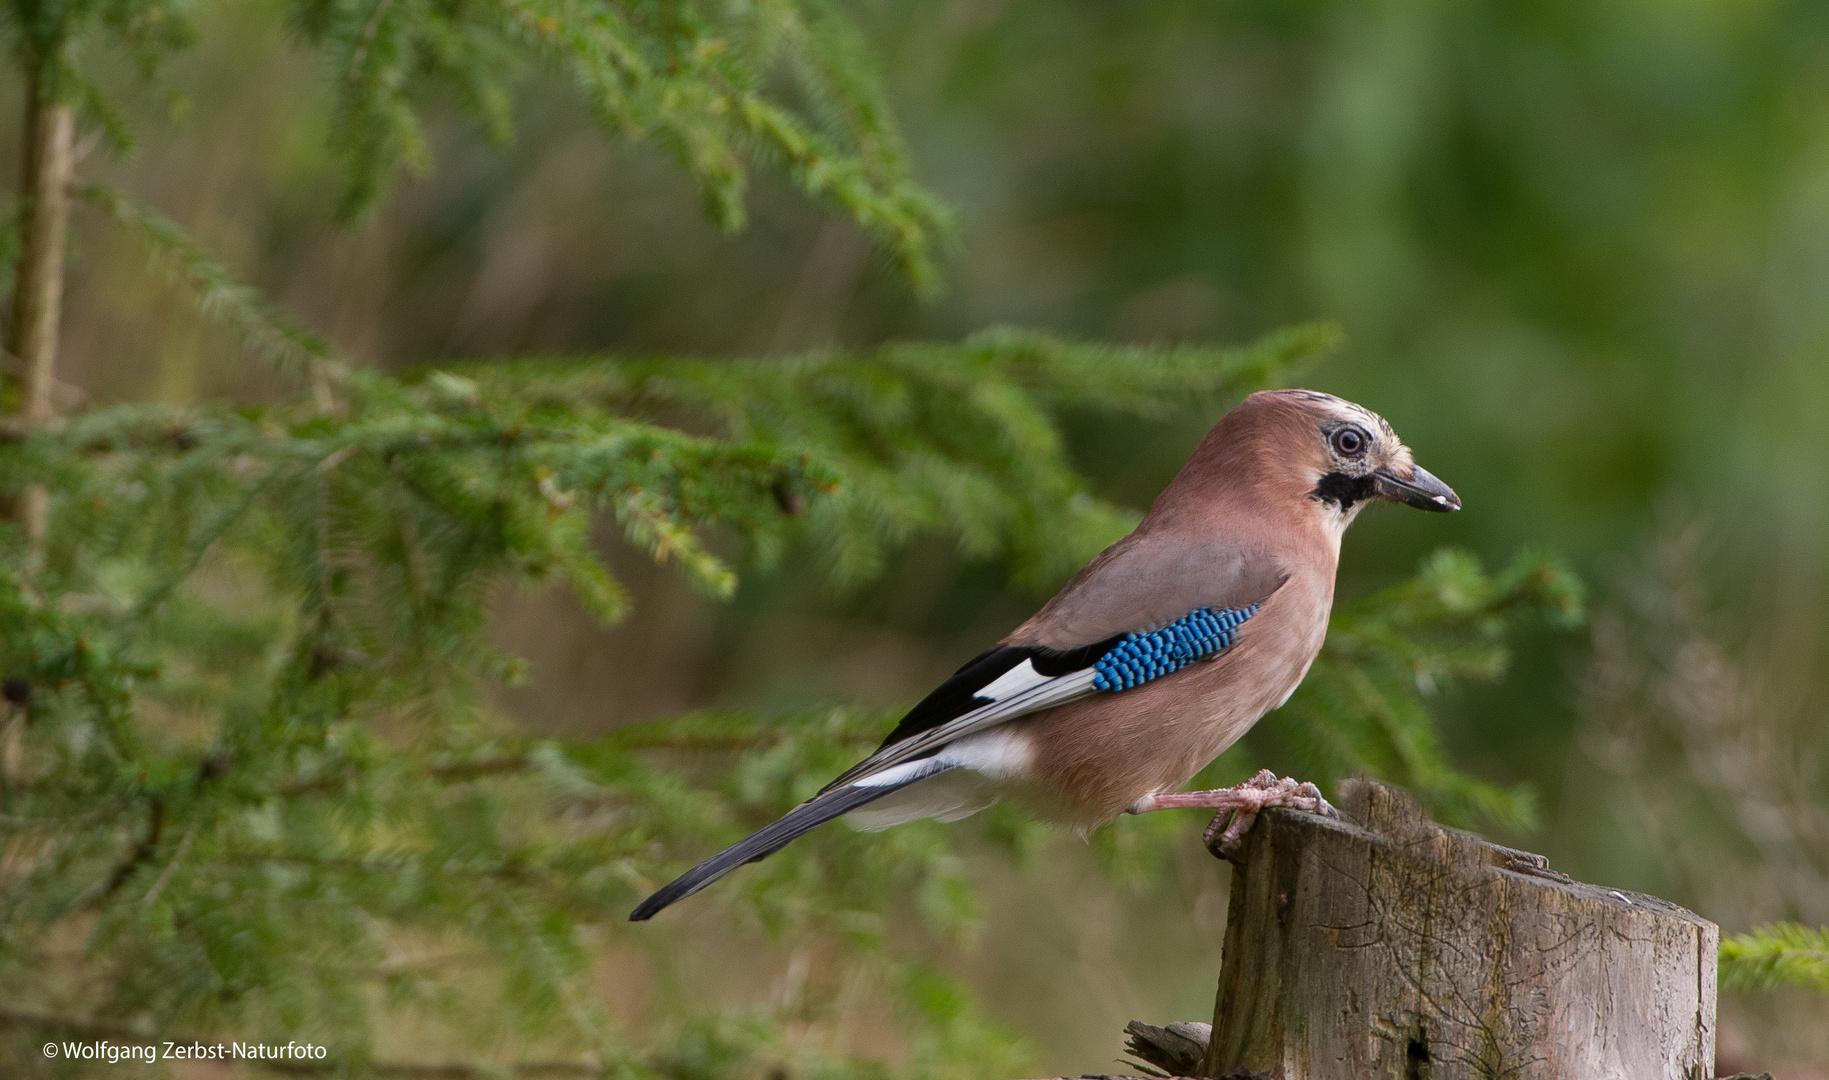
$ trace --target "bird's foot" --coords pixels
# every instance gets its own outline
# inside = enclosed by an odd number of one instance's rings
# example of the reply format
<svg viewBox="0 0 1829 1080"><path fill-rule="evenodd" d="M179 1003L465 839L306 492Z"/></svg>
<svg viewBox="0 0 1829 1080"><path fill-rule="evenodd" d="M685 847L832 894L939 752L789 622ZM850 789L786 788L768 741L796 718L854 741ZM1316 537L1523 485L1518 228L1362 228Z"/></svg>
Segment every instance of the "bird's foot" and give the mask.
<svg viewBox="0 0 1829 1080"><path fill-rule="evenodd" d="M1145 796L1130 807L1128 812L1135 813L1174 808L1211 808L1219 810L1203 834L1204 843L1215 855L1224 858L1235 852L1240 841L1252 825L1258 812L1267 807L1282 806L1338 818L1340 813L1324 799L1316 784L1278 777L1266 768L1245 783L1229 788L1190 792L1162 793Z"/></svg>

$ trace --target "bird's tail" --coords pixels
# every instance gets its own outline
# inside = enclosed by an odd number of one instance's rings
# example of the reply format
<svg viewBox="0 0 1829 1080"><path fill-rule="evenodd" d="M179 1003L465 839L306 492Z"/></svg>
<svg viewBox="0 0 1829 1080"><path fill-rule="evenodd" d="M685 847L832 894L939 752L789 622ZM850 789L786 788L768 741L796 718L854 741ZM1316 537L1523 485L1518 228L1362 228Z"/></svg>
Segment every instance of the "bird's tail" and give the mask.
<svg viewBox="0 0 1829 1080"><path fill-rule="evenodd" d="M907 776L890 783L854 783L831 789L800 805L781 818L691 869L644 900L631 914L630 921L645 921L670 905L703 889L746 863L758 861L780 849L803 833L918 781L945 771L951 767L935 764L910 772Z"/></svg>

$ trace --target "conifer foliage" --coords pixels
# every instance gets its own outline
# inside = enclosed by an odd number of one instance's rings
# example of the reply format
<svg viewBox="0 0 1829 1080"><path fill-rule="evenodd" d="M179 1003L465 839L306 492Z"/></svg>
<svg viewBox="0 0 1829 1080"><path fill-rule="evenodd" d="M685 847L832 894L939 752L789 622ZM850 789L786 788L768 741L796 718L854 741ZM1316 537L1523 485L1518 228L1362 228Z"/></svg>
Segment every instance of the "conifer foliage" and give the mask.
<svg viewBox="0 0 1829 1080"><path fill-rule="evenodd" d="M974 908L956 848L975 839L1012 843L1028 827L997 811L984 829L915 823L872 838L826 827L704 897L744 926L821 936L903 1008L908 1051L897 1068L855 1061L843 1043L791 1035L789 1006L734 1017L682 998L652 1030L620 1029L597 1005L585 977L600 945L646 948L656 993L677 982L665 927L626 928L625 912L653 884L804 798L878 739L894 716L837 707L787 715L692 715L572 741L528 737L488 708L489 687L521 678L523 662L488 645L489 600L509 583L558 583L601 619L640 618L603 559L602 523L715 598L799 544L819 551L835 583L869 582L915 536L937 536L1035 586L1051 585L1127 529L1135 514L1095 498L1067 455L1062 423L1069 414L1210 415L1245 391L1278 382L1333 341L1328 327L1295 327L1246 349L1109 349L1005 330L963 341L771 360L559 358L455 366L394 378L344 361L244 286L172 222L117 192L40 172L38 190L75 195L144 236L176 277L294 381L296 396L265 405L120 405L32 425L0 444L0 496L41 506L40 527L0 529L0 1071L12 1077L81 1069L39 1053L45 1039L311 1041L330 1053L288 1074L710 1076L1019 1075L1022 1050L911 946L969 923ZM425 164L424 105L449 91L493 134L506 138L511 88L532 68L568 76L609 135L662 143L702 191L715 221L740 226L747 169L774 167L869 230L923 288L946 216L913 182L856 33L833 3L293 0L284 9L335 87L350 213L370 207L397 168ZM1517 797L1455 773L1442 758L1426 702L1454 678L1498 675L1505 627L1518 616L1574 614L1569 580L1541 558L1490 576L1464 555L1440 555L1415 582L1344 612L1307 689L1246 751L1277 754L1322 781L1363 770L1405 782L1443 812L1522 818ZM150 76L190 39L191 7L157 0L5 0L0 18L39 119L72 108L124 145L128 136L79 60L98 37L126 44ZM1108 855L1147 858L1189 835L1170 814L1101 838ZM20 288L62 272L40 233L18 261ZM403 1058L398 1030L439 1032L434 1059Z"/></svg>
<svg viewBox="0 0 1829 1080"><path fill-rule="evenodd" d="M343 211L353 217L371 209L399 170L430 166L425 114L438 101L454 101L494 140L511 140L514 91L536 72L557 75L575 87L608 137L652 141L667 151L698 186L712 220L731 230L744 225L747 175L757 165L784 173L809 195L837 207L871 233L922 288L933 283L932 253L948 222L943 207L912 181L903 143L884 102L870 55L840 5L824 0L748 3L651 0L612 3L587 0L500 0L486 4L426 0L288 0L282 5L291 30L318 54L337 105L333 148L345 163ZM85 61L121 47L154 80L195 37L196 0L9 0L0 7L0 35L48 102L79 106L121 148L132 136Z"/></svg>
<svg viewBox="0 0 1829 1080"><path fill-rule="evenodd" d="M1720 983L1726 989L1761 990L1787 984L1801 986L1823 993L1829 993L1829 928L1813 929L1794 922L1782 922L1760 927L1748 933L1732 936L1722 941L1720 952Z"/></svg>
<svg viewBox="0 0 1829 1080"><path fill-rule="evenodd" d="M1066 460L1058 427L1063 409L1099 407L1152 415L1277 378L1332 336L1312 328L1282 333L1249 350L1115 350L999 332L954 347L914 346L780 361L548 360L426 372L403 380L330 364L330 396L261 408L128 406L87 413L0 450L0 483L52 490L50 542L37 561L15 537L0 578L0 644L17 747L0 804L8 835L0 982L26 988L14 1018L136 1019L161 1036L221 1033L330 1042L340 1066L359 1071L375 1052L371 1034L395 1010L451 1010L477 1054L505 1039L624 1075L670 1075L668 1062L709 1038L723 1055L794 1058L776 1023L708 1017L659 1044L612 1029L578 992L588 953L580 927L621 934L625 912L656 880L792 805L866 749L893 717L840 710L791 716L693 716L572 743L526 737L489 715L481 693L520 665L486 645L488 598L504 581L563 582L603 619L623 617L627 602L591 541L593 519L614 520L628 540L720 597L736 580L708 534L731 535L746 562L766 562L797 541L819 544L838 578L869 578L898 540L932 531L1040 578L1059 575L1123 531L1130 516L1091 497ZM848 926L847 941L913 1001L955 1001L922 966L882 951L885 919L900 909L944 932L972 910L950 847L969 830L915 825L874 837L824 829L708 896L777 930ZM1470 655L1468 624L1567 601L1539 562L1495 579L1451 556L1399 593L1342 618L1343 646L1317 669L1317 685L1357 687L1363 665L1491 675L1491 637ZM1412 677L1380 691L1404 716L1400 777L1447 798L1476 784L1449 771L1431 742ZM1009 1049L953 1005L910 1022L938 1046L916 1071L937 1075ZM1363 702L1316 691L1301 715L1353 747ZM82 959L63 975L42 979L48 952L80 926ZM1298 750L1301 762L1339 773L1338 762ZM1364 748L1344 768L1385 763Z"/></svg>

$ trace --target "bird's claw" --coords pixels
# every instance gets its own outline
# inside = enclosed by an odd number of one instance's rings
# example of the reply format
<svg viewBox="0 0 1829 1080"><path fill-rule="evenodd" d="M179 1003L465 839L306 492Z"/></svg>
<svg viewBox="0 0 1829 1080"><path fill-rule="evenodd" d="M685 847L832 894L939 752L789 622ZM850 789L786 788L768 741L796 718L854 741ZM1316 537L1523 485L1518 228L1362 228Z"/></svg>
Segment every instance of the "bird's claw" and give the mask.
<svg viewBox="0 0 1829 1080"><path fill-rule="evenodd" d="M1137 813L1176 808L1207 808L1219 811L1205 831L1204 840L1210 851L1223 858L1229 858L1253 823L1258 812L1267 807L1286 807L1338 818L1340 813L1327 802L1315 784L1278 777L1266 768L1245 783L1229 788L1191 792L1154 793L1138 799L1126 812Z"/></svg>
<svg viewBox="0 0 1829 1080"><path fill-rule="evenodd" d="M1300 782L1288 777L1279 778L1271 771L1265 768L1248 781L1232 788L1203 793L1227 801L1214 803L1220 809L1202 835L1207 848L1218 857L1226 858L1235 853L1244 836L1255 822L1257 812L1268 807L1281 806L1339 819L1339 811L1327 802L1316 785L1310 782Z"/></svg>

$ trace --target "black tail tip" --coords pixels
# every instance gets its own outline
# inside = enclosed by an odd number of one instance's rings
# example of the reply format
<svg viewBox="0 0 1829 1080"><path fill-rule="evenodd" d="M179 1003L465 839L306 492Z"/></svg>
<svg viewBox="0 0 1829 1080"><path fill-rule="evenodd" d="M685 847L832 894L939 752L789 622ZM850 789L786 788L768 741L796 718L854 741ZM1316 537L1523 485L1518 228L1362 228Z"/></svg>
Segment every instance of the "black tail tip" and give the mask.
<svg viewBox="0 0 1829 1080"><path fill-rule="evenodd" d="M649 920L667 905L663 903L658 904L654 903L654 897L639 904L629 915L629 922L644 922Z"/></svg>

